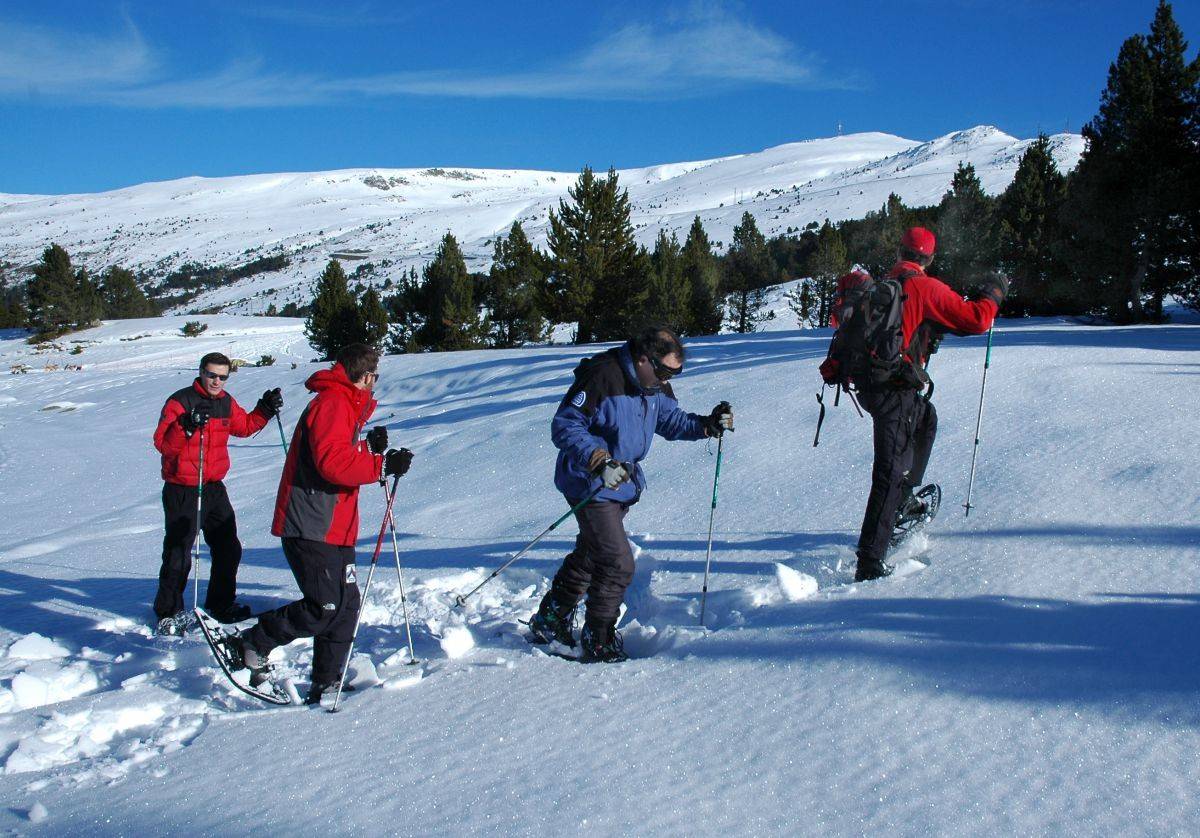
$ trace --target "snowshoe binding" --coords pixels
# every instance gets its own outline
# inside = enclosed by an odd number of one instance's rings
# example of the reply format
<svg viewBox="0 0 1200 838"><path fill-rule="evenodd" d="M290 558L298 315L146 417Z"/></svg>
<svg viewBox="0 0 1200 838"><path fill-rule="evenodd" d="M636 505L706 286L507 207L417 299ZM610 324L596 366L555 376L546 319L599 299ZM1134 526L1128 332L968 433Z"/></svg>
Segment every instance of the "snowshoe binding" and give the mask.
<svg viewBox="0 0 1200 838"><path fill-rule="evenodd" d="M890 543L893 548L900 546L912 536L922 531L937 515L941 501L941 488L935 484L929 484L903 499L897 511L896 521Z"/></svg>
<svg viewBox="0 0 1200 838"><path fill-rule="evenodd" d="M241 635L230 632L201 608L195 608L195 616L216 661L230 682L242 692L267 703L277 705L287 705L292 703L291 698L285 689L271 678L272 668L264 655L244 640ZM240 679L233 673L248 669L249 679Z"/></svg>
<svg viewBox="0 0 1200 838"><path fill-rule="evenodd" d="M623 651L623 640L621 634L616 630L615 625L609 626L599 632L594 632L591 626L585 625L581 634L580 643L582 650L578 660L583 663L617 663L627 661L630 657Z"/></svg>
<svg viewBox="0 0 1200 838"><path fill-rule="evenodd" d="M553 600L552 595L548 592L543 598L536 613L532 616L527 624L529 631L528 642L540 645L559 643L570 648L577 647L573 632L573 627L576 608L570 608L565 610Z"/></svg>

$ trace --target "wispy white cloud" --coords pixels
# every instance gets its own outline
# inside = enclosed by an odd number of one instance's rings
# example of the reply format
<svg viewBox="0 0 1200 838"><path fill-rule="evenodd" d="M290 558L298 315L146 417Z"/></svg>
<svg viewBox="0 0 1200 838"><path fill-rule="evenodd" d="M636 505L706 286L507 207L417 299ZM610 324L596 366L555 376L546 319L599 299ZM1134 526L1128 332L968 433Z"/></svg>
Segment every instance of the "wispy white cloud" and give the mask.
<svg viewBox="0 0 1200 838"><path fill-rule="evenodd" d="M99 90L135 86L151 78L158 68L156 59L135 25L126 17L120 30L108 35L88 35L0 20L0 94L73 96Z"/></svg>
<svg viewBox="0 0 1200 838"><path fill-rule="evenodd" d="M773 85L814 89L849 88L854 79L827 75L817 57L803 52L781 35L732 14L722 5L695 5L655 23L631 23L612 31L578 54L522 72L496 72L398 69L373 75L338 77L273 69L260 60L237 60L210 75L180 78L161 73L131 23L123 38L76 43L75 58L66 71L55 60L65 50L48 31L41 38L41 46L58 54L44 58L39 67L22 71L23 83L5 84L0 75L0 93L14 93L33 86L46 93L83 97L129 107L254 108L312 106L359 99L407 96L592 100L663 100L695 97L751 85ZM53 85L34 82L42 74L55 80ZM88 72L89 64L104 66L104 73Z"/></svg>

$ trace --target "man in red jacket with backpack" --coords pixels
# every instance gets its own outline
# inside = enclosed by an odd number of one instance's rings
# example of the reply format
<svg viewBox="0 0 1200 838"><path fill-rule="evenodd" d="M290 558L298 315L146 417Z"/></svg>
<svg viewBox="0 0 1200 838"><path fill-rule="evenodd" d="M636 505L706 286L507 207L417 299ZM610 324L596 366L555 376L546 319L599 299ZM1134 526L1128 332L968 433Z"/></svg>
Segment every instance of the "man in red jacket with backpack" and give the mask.
<svg viewBox="0 0 1200 838"><path fill-rule="evenodd" d="M232 640L254 679L265 677L270 650L302 637L314 637L311 686L306 703L319 703L321 694L339 682L360 609L354 550L359 528L358 487L380 481L384 475L404 475L411 464L412 452L405 449L387 451L387 430L381 426L372 429L361 442L358 436L377 404L371 393L378 379L378 352L365 344L352 344L341 349L332 368L312 374L305 386L315 394L296 426L278 489L272 533L281 538L284 554L301 590L302 599L261 615L257 624Z"/></svg>
<svg viewBox="0 0 1200 838"><path fill-rule="evenodd" d="M914 496L914 488L921 485L936 434L937 416L934 406L921 392L928 378L924 370L930 353L945 332L961 335L982 334L990 328L1008 291L1008 280L998 275L987 278L977 299L968 302L940 280L925 273L935 254L936 242L932 232L916 226L903 233L896 264L885 278L897 280L903 288L901 316L902 369L884 382L865 377L854 379L860 406L873 417L874 458L871 487L857 548L856 581L868 581L889 575L893 569L884 561L899 516L921 515L921 501Z"/></svg>
<svg viewBox="0 0 1200 838"><path fill-rule="evenodd" d="M232 367L229 357L213 352L201 358L198 377L189 386L174 393L165 403L154 436L154 445L161 455L163 486L162 498L166 524L158 591L154 603L159 635L181 635L187 622L183 596L191 568L191 552L199 526L210 549L212 566L204 607L215 619L229 624L250 617L250 608L236 602L236 576L243 550L237 534L235 514L222 481L231 466L227 446L229 436L247 437L259 432L284 404L279 388L265 392L253 412L248 414L224 389ZM202 444L204 484L197 522L197 499Z"/></svg>

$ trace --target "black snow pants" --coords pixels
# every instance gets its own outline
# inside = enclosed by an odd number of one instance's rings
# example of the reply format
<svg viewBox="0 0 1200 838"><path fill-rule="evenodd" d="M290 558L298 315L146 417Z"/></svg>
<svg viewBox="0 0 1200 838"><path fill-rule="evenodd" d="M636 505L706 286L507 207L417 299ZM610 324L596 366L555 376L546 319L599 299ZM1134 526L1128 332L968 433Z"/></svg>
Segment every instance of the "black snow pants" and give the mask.
<svg viewBox="0 0 1200 838"><path fill-rule="evenodd" d="M594 500L574 513L580 527L574 550L568 554L553 581L551 592L555 603L561 607L573 607L587 594L585 622L597 636L606 636L602 631L615 624L626 590L633 579L634 559L623 522L629 506L618 502ZM579 502L567 500L573 506Z"/></svg>
<svg viewBox="0 0 1200 838"><path fill-rule="evenodd" d="M197 487L164 483L162 497L165 519L165 532L158 589L153 606L158 619L170 617L186 609L184 595L192 563L191 553L197 534ZM207 482L203 492L201 529L211 557L211 569L204 604L206 610L218 612L233 604L236 594L236 577L242 554L242 547L238 538L235 515L223 482Z"/></svg>
<svg viewBox="0 0 1200 838"><path fill-rule="evenodd" d="M354 548L299 538L286 537L281 540L285 556L304 598L261 615L257 624L245 633L244 638L262 653L302 637L314 637L312 684L330 684L338 681L350 647L361 603L356 574Z"/></svg>
<svg viewBox="0 0 1200 838"><path fill-rule="evenodd" d="M859 404L872 416L874 455L871 487L858 543L857 554L860 565L877 566L884 562L894 528L896 512L903 496L922 483L937 430L937 415L934 406L923 398L919 391L906 389L859 393Z"/></svg>

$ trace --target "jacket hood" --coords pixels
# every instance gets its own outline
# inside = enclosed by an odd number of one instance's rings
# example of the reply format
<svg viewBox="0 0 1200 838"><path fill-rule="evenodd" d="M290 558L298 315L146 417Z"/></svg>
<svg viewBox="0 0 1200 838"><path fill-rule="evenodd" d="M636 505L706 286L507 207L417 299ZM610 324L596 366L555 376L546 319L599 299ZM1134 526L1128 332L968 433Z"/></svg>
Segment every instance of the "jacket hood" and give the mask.
<svg viewBox="0 0 1200 838"><path fill-rule="evenodd" d="M645 387L639 380L635 366L630 343L627 343L616 349L616 355L626 379L642 393L648 394L657 392L661 390L661 386L651 387Z"/></svg>
<svg viewBox="0 0 1200 838"><path fill-rule="evenodd" d="M317 371L308 378L305 385L308 390L315 393L319 393L329 390L339 390L360 410L367 408L372 411L376 403L370 390L361 390L353 385L343 367L336 363L330 368Z"/></svg>

